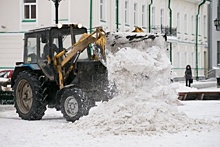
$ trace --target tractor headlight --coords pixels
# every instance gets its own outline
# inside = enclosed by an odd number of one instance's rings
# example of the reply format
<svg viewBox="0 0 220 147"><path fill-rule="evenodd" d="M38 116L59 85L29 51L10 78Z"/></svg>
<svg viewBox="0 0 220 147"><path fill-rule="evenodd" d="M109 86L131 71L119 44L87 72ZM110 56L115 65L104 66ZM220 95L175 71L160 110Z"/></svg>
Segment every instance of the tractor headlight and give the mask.
<svg viewBox="0 0 220 147"><path fill-rule="evenodd" d="M78 28L82 28L84 26L80 23L76 26L78 26Z"/></svg>
<svg viewBox="0 0 220 147"><path fill-rule="evenodd" d="M63 25L60 23L58 23L57 26L59 29L62 28Z"/></svg>

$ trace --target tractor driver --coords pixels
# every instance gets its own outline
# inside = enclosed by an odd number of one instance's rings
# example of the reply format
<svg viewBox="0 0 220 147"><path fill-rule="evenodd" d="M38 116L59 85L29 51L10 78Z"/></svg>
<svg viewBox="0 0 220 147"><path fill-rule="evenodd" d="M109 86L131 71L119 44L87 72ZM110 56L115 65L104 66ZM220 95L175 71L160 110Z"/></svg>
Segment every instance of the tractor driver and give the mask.
<svg viewBox="0 0 220 147"><path fill-rule="evenodd" d="M53 41L52 48L50 48L49 44L46 37L42 37L42 43L46 43L44 46L42 56L43 59L47 59L49 57L50 53L50 49L54 50L53 51L54 54L55 52L58 53L58 48L57 47L54 43L54 37L52 41Z"/></svg>

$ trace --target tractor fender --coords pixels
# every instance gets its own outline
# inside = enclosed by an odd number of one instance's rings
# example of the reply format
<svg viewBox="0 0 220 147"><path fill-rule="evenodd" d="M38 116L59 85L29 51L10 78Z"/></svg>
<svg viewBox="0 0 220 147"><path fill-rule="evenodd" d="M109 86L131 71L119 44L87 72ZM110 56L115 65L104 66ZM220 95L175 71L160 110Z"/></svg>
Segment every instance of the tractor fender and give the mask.
<svg viewBox="0 0 220 147"><path fill-rule="evenodd" d="M20 64L16 66L12 75L11 82L11 87L13 87L15 83L15 81L17 77L18 74L23 71L37 71L35 70L39 71L40 70L40 66L39 68L38 64Z"/></svg>
<svg viewBox="0 0 220 147"><path fill-rule="evenodd" d="M61 97L61 96L66 89L74 88L77 86L74 84L70 84L65 86L56 93L56 99L59 101Z"/></svg>
<svg viewBox="0 0 220 147"><path fill-rule="evenodd" d="M65 91L65 90L77 87L74 85L76 84L70 84L64 87L58 91L57 92L55 97L56 101L56 109L59 110L60 110L61 101L61 97L62 95Z"/></svg>

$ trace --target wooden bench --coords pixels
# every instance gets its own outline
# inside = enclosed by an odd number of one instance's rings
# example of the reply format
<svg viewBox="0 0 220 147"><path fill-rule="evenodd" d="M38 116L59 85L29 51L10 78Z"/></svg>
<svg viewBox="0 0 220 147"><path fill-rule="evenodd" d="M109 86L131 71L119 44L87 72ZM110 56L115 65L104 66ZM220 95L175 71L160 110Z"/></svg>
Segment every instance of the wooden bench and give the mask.
<svg viewBox="0 0 220 147"><path fill-rule="evenodd" d="M220 90L219 92L217 91L192 91L188 92L178 92L178 99L181 100L220 100Z"/></svg>

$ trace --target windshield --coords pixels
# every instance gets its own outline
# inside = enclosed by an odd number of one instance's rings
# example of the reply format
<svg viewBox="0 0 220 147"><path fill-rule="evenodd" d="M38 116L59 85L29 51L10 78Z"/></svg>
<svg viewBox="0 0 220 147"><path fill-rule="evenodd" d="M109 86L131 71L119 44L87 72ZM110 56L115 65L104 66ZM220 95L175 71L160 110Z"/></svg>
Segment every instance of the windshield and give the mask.
<svg viewBox="0 0 220 147"><path fill-rule="evenodd" d="M73 47L72 43L71 42L71 35L70 34L68 35L64 35L63 38L63 42L62 40L63 46L63 48L67 50L67 52L71 50ZM88 57L87 50L85 50L80 54L79 59L88 59ZM74 43L78 42L82 35L83 34L78 34L80 35L76 35L72 36L74 37L73 41L74 39Z"/></svg>
<svg viewBox="0 0 220 147"><path fill-rule="evenodd" d="M81 37L83 33L87 33L83 30L76 29L74 30L73 28L73 38L71 38L70 29L70 28L66 29L62 29L54 30L53 33L52 37L54 38L53 41L55 45L59 47L59 51L62 51L64 48L67 52L70 51L72 49L73 45L74 44L79 41L79 40ZM88 57L87 50L83 50L85 51L81 53L79 58L82 59L87 59Z"/></svg>
<svg viewBox="0 0 220 147"><path fill-rule="evenodd" d="M50 58L51 60L57 54L65 49L67 52L72 49L73 45L74 44L79 41L83 33L87 33L85 29L73 29L73 39L71 36L71 31L69 27L67 28L62 28L60 29L56 28L52 28L51 30L39 32L28 34L26 35L24 61L26 63L38 63L39 60L44 61ZM84 52L80 54L80 59L88 59L88 57L87 50L84 50ZM65 56L62 57L65 58Z"/></svg>

